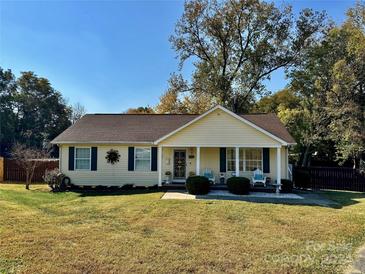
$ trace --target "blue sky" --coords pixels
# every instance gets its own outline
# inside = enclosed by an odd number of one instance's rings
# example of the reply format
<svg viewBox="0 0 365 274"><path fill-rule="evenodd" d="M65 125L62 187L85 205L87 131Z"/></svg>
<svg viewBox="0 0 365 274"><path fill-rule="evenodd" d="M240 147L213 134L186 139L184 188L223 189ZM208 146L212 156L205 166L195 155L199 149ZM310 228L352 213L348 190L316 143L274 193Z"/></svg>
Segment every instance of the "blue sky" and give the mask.
<svg viewBox="0 0 365 274"><path fill-rule="evenodd" d="M122 112L128 108L148 105L153 106L158 102L159 96L167 89L167 81L171 73L177 70L177 61L168 39L173 32L175 23L183 11L183 1L4 1L0 0L0 67L9 68L17 75L22 71L33 71L40 76L48 78L54 87L61 92L71 105L77 101L84 105L89 113L100 112ZM326 10L329 16L339 23L344 20L346 10L353 5L355 1L276 1L279 5L285 3L291 4L296 12L306 7L318 10ZM274 92L285 86L286 82L283 72L276 72L266 86ZM184 72L188 75L192 67L186 67Z"/></svg>

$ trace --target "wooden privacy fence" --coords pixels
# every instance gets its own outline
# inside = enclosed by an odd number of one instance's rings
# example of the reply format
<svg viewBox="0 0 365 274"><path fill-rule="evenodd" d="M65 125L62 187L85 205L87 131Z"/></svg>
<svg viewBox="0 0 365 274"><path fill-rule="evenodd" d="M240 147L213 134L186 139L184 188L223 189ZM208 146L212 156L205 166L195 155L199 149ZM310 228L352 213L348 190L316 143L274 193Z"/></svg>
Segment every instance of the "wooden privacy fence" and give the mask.
<svg viewBox="0 0 365 274"><path fill-rule="evenodd" d="M293 174L293 179L295 186L300 188L321 189L346 190L365 192L365 175L358 170L350 168L340 167L309 167L305 168L301 167L294 167Z"/></svg>
<svg viewBox="0 0 365 274"><path fill-rule="evenodd" d="M8 159L4 159L4 180L7 181L24 182L26 177L25 170L20 166L19 166L15 160ZM40 160L40 165L35 169L32 181L35 182L43 182L43 178L42 178L46 170L52 170L59 167L59 163L58 159L43 159L45 160Z"/></svg>

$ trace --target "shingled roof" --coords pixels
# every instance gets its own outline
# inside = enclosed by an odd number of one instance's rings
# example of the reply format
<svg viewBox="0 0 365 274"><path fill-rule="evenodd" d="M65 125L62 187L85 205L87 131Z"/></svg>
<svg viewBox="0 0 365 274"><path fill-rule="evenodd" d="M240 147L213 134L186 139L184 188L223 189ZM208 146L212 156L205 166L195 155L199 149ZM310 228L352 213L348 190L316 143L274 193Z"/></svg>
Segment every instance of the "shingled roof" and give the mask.
<svg viewBox="0 0 365 274"><path fill-rule="evenodd" d="M157 140L175 130L195 119L200 115L180 114L87 114L53 140L52 143L120 143L152 143ZM295 141L275 114L249 114L240 116L259 127L286 142L290 144L295 143Z"/></svg>

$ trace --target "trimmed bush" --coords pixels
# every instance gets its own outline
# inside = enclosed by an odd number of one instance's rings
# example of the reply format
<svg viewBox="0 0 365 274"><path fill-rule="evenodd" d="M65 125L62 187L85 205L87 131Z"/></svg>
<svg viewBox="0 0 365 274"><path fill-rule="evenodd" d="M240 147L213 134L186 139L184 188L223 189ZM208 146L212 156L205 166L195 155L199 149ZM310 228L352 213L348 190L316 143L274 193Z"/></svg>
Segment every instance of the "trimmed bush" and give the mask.
<svg viewBox="0 0 365 274"><path fill-rule="evenodd" d="M296 187L306 189L306 188L310 188L311 182L311 177L309 171L309 170L300 169L294 168L293 173L293 180L295 184Z"/></svg>
<svg viewBox="0 0 365 274"><path fill-rule="evenodd" d="M203 195L208 193L210 189L210 186L209 179L203 176L191 176L187 178L186 183L186 188L189 194L198 195Z"/></svg>
<svg viewBox="0 0 365 274"><path fill-rule="evenodd" d="M250 188L250 181L248 178L242 177L232 177L227 179L227 186L229 191L234 194L242 195L249 194Z"/></svg>
<svg viewBox="0 0 365 274"><path fill-rule="evenodd" d="M53 192L61 192L66 190L68 185L66 184L69 183L70 183L70 178L65 176L65 175L60 172L58 168L51 170L46 170L44 176L43 175L43 180L47 183Z"/></svg>
<svg viewBox="0 0 365 274"><path fill-rule="evenodd" d="M282 179L281 182L281 192L284 193L292 193L293 189L293 182L290 180L286 179Z"/></svg>
<svg viewBox="0 0 365 274"><path fill-rule="evenodd" d="M134 188L134 184L125 184L120 188L123 190L132 190Z"/></svg>

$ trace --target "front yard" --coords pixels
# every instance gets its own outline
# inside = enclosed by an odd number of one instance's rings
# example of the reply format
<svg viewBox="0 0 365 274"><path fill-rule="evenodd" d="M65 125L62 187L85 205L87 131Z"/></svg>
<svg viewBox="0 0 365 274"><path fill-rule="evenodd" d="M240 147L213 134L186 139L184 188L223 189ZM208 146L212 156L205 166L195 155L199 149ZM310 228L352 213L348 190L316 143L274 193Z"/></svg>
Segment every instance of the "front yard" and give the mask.
<svg viewBox="0 0 365 274"><path fill-rule="evenodd" d="M159 200L164 192L131 191L116 195L98 195L94 193L84 194L70 192L54 194L49 192L47 186L33 185L30 191L26 191L22 185L2 185L0 187L0 272L55 273L157 272L161 273L190 272L304 273L341 273L350 262L352 256L365 240L365 195L351 192L327 192L327 197L336 201L343 205L338 208L293 205L265 204L237 201L185 200Z"/></svg>

